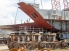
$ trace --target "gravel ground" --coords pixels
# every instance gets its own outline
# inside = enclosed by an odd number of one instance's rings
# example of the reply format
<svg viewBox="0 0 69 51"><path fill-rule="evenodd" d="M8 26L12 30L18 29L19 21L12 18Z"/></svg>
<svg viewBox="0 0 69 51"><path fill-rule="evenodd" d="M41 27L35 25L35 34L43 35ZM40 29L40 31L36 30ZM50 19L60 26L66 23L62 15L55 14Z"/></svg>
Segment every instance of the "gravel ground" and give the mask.
<svg viewBox="0 0 69 51"><path fill-rule="evenodd" d="M3 44L0 44L0 51L9 51L7 45Z"/></svg>
<svg viewBox="0 0 69 51"><path fill-rule="evenodd" d="M57 49L55 50L50 50L53 51L69 51L69 49Z"/></svg>
<svg viewBox="0 0 69 51"><path fill-rule="evenodd" d="M57 49L55 50L50 50L53 51L69 51L69 48L68 50L64 49L61 50ZM7 50L0 50L1 51L10 51L6 49Z"/></svg>
<svg viewBox="0 0 69 51"><path fill-rule="evenodd" d="M50 50L53 51L69 51L69 49L57 49L55 50ZM1 51L10 51L7 49L2 49L4 50L0 50ZM31 51L36 51L34 50L33 50Z"/></svg>
<svg viewBox="0 0 69 51"><path fill-rule="evenodd" d="M8 47L6 46L8 45L0 45L0 51L9 51ZM57 49L55 50L50 50L53 51L69 51L69 49ZM36 51L34 50L30 50L31 51ZM39 51L40 51L40 50L39 49ZM29 50L28 50L28 51L29 51Z"/></svg>

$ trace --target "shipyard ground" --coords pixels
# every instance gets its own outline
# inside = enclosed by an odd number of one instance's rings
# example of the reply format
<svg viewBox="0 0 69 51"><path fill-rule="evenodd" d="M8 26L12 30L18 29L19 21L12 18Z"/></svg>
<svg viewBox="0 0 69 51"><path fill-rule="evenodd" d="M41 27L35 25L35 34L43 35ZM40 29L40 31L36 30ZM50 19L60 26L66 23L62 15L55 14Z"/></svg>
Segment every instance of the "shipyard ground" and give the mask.
<svg viewBox="0 0 69 51"><path fill-rule="evenodd" d="M0 51L10 51L7 46L8 45L0 45ZM69 51L69 48L65 49L60 49L50 50L53 51ZM34 50L27 50L30 51L36 51ZM40 51L40 50L39 49L39 51Z"/></svg>

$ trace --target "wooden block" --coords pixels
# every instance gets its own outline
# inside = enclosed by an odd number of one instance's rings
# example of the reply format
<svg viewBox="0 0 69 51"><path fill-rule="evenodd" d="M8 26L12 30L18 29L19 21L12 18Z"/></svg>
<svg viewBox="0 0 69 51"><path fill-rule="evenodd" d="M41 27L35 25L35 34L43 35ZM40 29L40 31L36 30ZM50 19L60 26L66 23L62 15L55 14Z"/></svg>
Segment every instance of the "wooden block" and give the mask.
<svg viewBox="0 0 69 51"><path fill-rule="evenodd" d="M37 47L36 50L37 51L39 51Z"/></svg>
<svg viewBox="0 0 69 51"><path fill-rule="evenodd" d="M18 49L17 48L14 48L10 49L10 51L18 51Z"/></svg>
<svg viewBox="0 0 69 51"><path fill-rule="evenodd" d="M41 49L41 51L50 51L50 49L48 48L45 48Z"/></svg>
<svg viewBox="0 0 69 51"><path fill-rule="evenodd" d="M18 50L21 51L25 51L24 47L22 47Z"/></svg>

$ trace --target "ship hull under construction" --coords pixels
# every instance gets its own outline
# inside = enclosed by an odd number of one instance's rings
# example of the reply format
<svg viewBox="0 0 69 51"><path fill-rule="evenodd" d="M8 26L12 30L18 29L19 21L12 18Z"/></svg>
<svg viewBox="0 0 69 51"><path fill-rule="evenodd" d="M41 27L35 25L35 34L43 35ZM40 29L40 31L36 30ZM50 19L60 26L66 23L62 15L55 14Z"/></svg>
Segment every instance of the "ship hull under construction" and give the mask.
<svg viewBox="0 0 69 51"><path fill-rule="evenodd" d="M69 31L68 27L69 28L68 24L69 25L68 21L69 22L68 20L62 20L50 19L44 19L40 13L30 4L27 4L23 2L17 4L21 7L18 7L27 14L34 22L38 24L39 27L45 29L45 30L49 30L56 31L54 30L59 31L57 30L65 31Z"/></svg>
<svg viewBox="0 0 69 51"><path fill-rule="evenodd" d="M61 17L60 15L60 11L58 12L59 16L58 14L57 16L57 12L54 12L54 14L50 12L52 12L53 11L49 11L49 12L45 10L40 9L42 10L40 10L38 7L38 4L34 5L30 4L32 3L27 3L21 2L19 3L18 4L20 9L28 15L34 22L31 23L29 22L21 24L8 25L0 26L0 29L3 30L7 29L10 30L16 31L20 30L21 27L21 29L24 28L25 30L25 26L30 32L35 31L33 30L36 29L40 28L39 31L40 29L44 30L54 32L52 31L57 32L57 31L64 32L62 31L67 32L69 31L69 20L66 16L66 18L64 17L65 15L64 16L64 11L62 11L62 15L63 14ZM29 27L30 29L28 29ZM32 27L33 29L31 29ZM66 12L65 11L65 13L66 13ZM68 13L68 12L67 11L67 13ZM55 18L55 16L56 16L56 17ZM67 20L66 21L66 19L67 19ZM30 31L30 30L31 30L32 31Z"/></svg>

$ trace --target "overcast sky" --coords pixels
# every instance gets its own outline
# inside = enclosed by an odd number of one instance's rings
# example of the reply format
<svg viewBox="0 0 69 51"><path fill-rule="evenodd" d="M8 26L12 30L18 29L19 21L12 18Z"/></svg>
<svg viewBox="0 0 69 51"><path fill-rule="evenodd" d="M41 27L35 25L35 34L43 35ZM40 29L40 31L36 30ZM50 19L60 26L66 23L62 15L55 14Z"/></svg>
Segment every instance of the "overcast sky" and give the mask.
<svg viewBox="0 0 69 51"><path fill-rule="evenodd" d="M16 18L16 23L18 23L16 24L21 23L21 19L23 23L25 20L25 23L28 18L29 20L29 18L24 12L19 9L18 8L18 13L17 10L18 6L17 4L19 1L19 0L5 0L1 0L0 5L0 25L3 25L14 24L15 16ZM42 0L43 3L42 4L44 9L51 9L52 8L51 5L51 0ZM34 3L34 0L20 0L21 3L21 1L27 2L30 2ZM35 2L41 4L40 0L35 0ZM63 0L59 0L61 1L62 8L63 8L62 1ZM17 17L16 15L16 11L17 13ZM42 6L41 5L41 7L42 7Z"/></svg>

